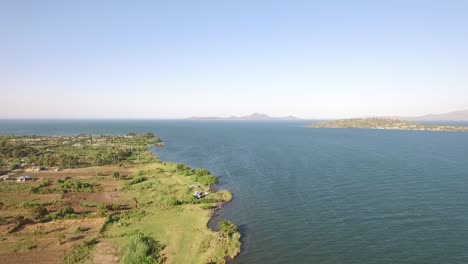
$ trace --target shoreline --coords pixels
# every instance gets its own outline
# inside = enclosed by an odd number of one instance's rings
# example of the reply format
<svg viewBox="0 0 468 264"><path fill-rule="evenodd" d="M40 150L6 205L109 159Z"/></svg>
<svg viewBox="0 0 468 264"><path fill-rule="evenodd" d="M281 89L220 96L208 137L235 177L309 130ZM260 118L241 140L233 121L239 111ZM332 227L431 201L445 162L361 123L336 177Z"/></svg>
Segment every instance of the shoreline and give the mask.
<svg viewBox="0 0 468 264"><path fill-rule="evenodd" d="M218 214L227 204L231 203L234 198L234 194L229 190L225 190L231 195L231 200L216 203L215 208L209 210L208 215L208 220L206 223L206 228L212 232L216 233L220 232L216 225L220 223L220 220L217 224L213 224L213 221ZM240 229L238 232L240 236L239 240L240 246L238 251L235 256L229 256L225 255L225 263L227 264L232 261L242 253L242 239L243 235ZM176 163L173 161L165 161L161 160L159 156L154 152L152 152L149 147L146 151L150 153L156 157L162 163ZM213 184L215 185L210 185L210 190L214 192L224 191L216 189L217 184ZM160 145L154 147L155 149L167 146L163 141ZM180 164L188 165L184 163L178 163ZM217 178L219 176L214 176Z"/></svg>
<svg viewBox="0 0 468 264"><path fill-rule="evenodd" d="M331 121L327 121L314 124L307 125L306 128L317 128L321 129L325 128L334 129L360 129L379 130L402 131L434 132L460 132L458 133L468 132L468 127L464 126L442 125L438 125L424 124L405 121L400 120L396 119L382 118L352 118L350 119L340 119Z"/></svg>
<svg viewBox="0 0 468 264"><path fill-rule="evenodd" d="M127 136L115 135L37 136L0 136L0 150L9 156L3 156L0 170L10 175L0 181L1 213L0 233L4 238L0 243L0 262L5 263L27 262L31 259L52 256L45 263L58 263L63 258L79 258L82 262L96 258L120 259L124 260L136 252L129 243L130 239L139 244L154 240L154 258L169 263L226 263L239 255L241 248L240 233L235 225L228 221L220 221L220 231L211 222L218 212L233 198L229 191L216 189L218 179L205 169L193 169L185 165L161 161L154 150L163 145L159 138L151 133L137 135L130 132ZM19 252L11 246L13 242L25 244ZM70 220L74 222L63 229L54 228ZM21 182L16 179L28 174L28 181ZM103 248L113 248L113 253L102 253ZM45 241L58 240L59 246ZM18 235L28 238L18 242ZM194 193L203 192L202 197L197 197ZM36 234L36 229L42 231Z"/></svg>
<svg viewBox="0 0 468 264"><path fill-rule="evenodd" d="M215 207L209 210L208 215L209 218L206 224L206 228L212 232L216 233L220 232L216 225L212 223L212 222L218 214L224 207L226 205L230 203L231 203L234 198L234 195L229 190L225 190L225 191L229 192L231 196L231 200L216 203ZM241 239L243 234L239 231L240 237L239 241L240 245L239 251L237 252L235 256L229 256L225 255L225 263L229 263L235 259L235 258L241 254L242 250L242 243ZM156 153L151 151L148 147L147 151L151 153L153 155L159 160L163 163L175 163L172 161L166 161L160 160L160 158ZM219 184L215 184L210 186L210 190L214 192L223 191L223 190L212 190ZM154 147L154 148L165 147L166 145L163 141L162 144ZM187 166L189 166L183 163L181 163Z"/></svg>

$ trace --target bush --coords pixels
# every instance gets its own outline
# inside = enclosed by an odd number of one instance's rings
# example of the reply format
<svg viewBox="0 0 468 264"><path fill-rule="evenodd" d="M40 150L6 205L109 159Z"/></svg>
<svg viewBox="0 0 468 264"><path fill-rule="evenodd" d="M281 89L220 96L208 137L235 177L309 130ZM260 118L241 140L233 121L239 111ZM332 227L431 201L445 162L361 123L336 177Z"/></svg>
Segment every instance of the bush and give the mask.
<svg viewBox="0 0 468 264"><path fill-rule="evenodd" d="M57 180L57 186L63 190L61 191L65 193L70 192L87 192L89 193L94 192L95 185L90 183L84 182L78 179L72 179L68 177L64 179L66 180L60 180L62 179Z"/></svg>
<svg viewBox="0 0 468 264"><path fill-rule="evenodd" d="M209 186L214 185L218 183L218 181L217 177L211 175L207 175L206 174L202 175L196 175L195 177L195 181L203 185Z"/></svg>
<svg viewBox="0 0 468 264"><path fill-rule="evenodd" d="M65 207L60 210L60 215L65 215L74 213L74 212L73 208L69 207Z"/></svg>
<svg viewBox="0 0 468 264"><path fill-rule="evenodd" d="M238 229L236 225L229 221L226 220L219 222L218 226L220 230L221 235L225 237L229 237L233 235L234 233L238 232Z"/></svg>
<svg viewBox="0 0 468 264"><path fill-rule="evenodd" d="M120 177L120 173L118 172L114 172L113 175L114 178L119 178Z"/></svg>
<svg viewBox="0 0 468 264"><path fill-rule="evenodd" d="M164 247L152 238L145 235L141 233L139 233L131 239L124 247L122 251L124 252L121 263L128 264L145 264L162 263L164 259L160 256L160 252Z"/></svg>
<svg viewBox="0 0 468 264"><path fill-rule="evenodd" d="M167 207L179 205L181 204L181 202L177 200L174 196L168 195L162 195L158 200L158 204L163 207Z"/></svg>
<svg viewBox="0 0 468 264"><path fill-rule="evenodd" d="M210 171L209 171L205 169L196 169L195 171L195 175L198 176L200 176L211 175Z"/></svg>
<svg viewBox="0 0 468 264"><path fill-rule="evenodd" d="M176 167L176 171L181 172L183 172L191 170L191 168L184 164L177 164Z"/></svg>

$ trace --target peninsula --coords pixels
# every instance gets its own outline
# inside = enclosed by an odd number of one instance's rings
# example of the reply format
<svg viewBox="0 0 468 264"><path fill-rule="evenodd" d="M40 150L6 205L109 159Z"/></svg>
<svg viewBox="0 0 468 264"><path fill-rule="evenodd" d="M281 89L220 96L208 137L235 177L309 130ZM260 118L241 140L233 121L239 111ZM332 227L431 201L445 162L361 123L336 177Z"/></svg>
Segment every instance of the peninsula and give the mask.
<svg viewBox="0 0 468 264"><path fill-rule="evenodd" d="M152 133L139 134L129 133L128 135L116 136L103 135L99 136L84 135L72 136L0 136L0 176L0 210L0 263L192 263L223 263L240 253L240 234L236 226L228 221L220 221L218 232L206 227L213 212L224 203L233 199L228 191L215 191L211 188L219 181L207 169L193 169L183 164L161 162L148 148L162 145L161 140Z"/></svg>
<svg viewBox="0 0 468 264"><path fill-rule="evenodd" d="M324 122L316 124L309 125L308 127L313 128L340 128L363 129L370 129L393 130L432 131L461 132L468 132L468 127L458 126L446 126L421 124L394 119L374 118L355 118L351 119L344 119Z"/></svg>
<svg viewBox="0 0 468 264"><path fill-rule="evenodd" d="M245 116L240 116L220 117L195 117L197 116L186 118L189 120L247 120L258 121L263 120L267 121L269 120L273 121L277 120L278 121L295 120L299 120L300 119L294 116L275 117L264 114L258 113L253 113L253 114Z"/></svg>

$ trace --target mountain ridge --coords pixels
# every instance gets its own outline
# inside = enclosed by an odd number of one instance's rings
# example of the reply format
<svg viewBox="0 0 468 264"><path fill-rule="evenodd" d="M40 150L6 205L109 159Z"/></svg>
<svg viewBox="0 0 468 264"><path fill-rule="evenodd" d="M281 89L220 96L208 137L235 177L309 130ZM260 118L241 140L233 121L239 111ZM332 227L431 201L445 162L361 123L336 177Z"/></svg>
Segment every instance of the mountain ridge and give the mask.
<svg viewBox="0 0 468 264"><path fill-rule="evenodd" d="M468 121L468 109L464 110L453 111L439 114L430 114L419 116L402 116L388 117L391 118L403 120L410 121Z"/></svg>

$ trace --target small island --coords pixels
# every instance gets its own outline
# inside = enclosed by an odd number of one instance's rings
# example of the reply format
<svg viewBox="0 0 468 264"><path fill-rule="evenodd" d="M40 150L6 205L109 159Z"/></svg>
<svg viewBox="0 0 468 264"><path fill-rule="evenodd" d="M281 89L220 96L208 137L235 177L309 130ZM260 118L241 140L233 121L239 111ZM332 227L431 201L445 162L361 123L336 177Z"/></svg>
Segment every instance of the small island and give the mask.
<svg viewBox="0 0 468 264"><path fill-rule="evenodd" d="M163 162L147 149L163 145L159 138L150 132L145 134L111 135L43 136L0 136L0 263L120 263L124 264L147 263L223 263L240 253L240 231L231 221L221 221L218 226L219 231L213 231L207 227L208 222L216 209L232 199L232 194L225 190L214 191L213 187L219 180L206 169L194 169L182 164Z"/></svg>
<svg viewBox="0 0 468 264"><path fill-rule="evenodd" d="M397 119L375 118L355 118L351 119L345 119L323 122L316 124L309 125L308 127L313 128L340 128L363 129L369 129L392 130L399 130L422 131L433 131L456 132L468 132L468 127L458 126L450 126L432 125L422 124L398 120Z"/></svg>

